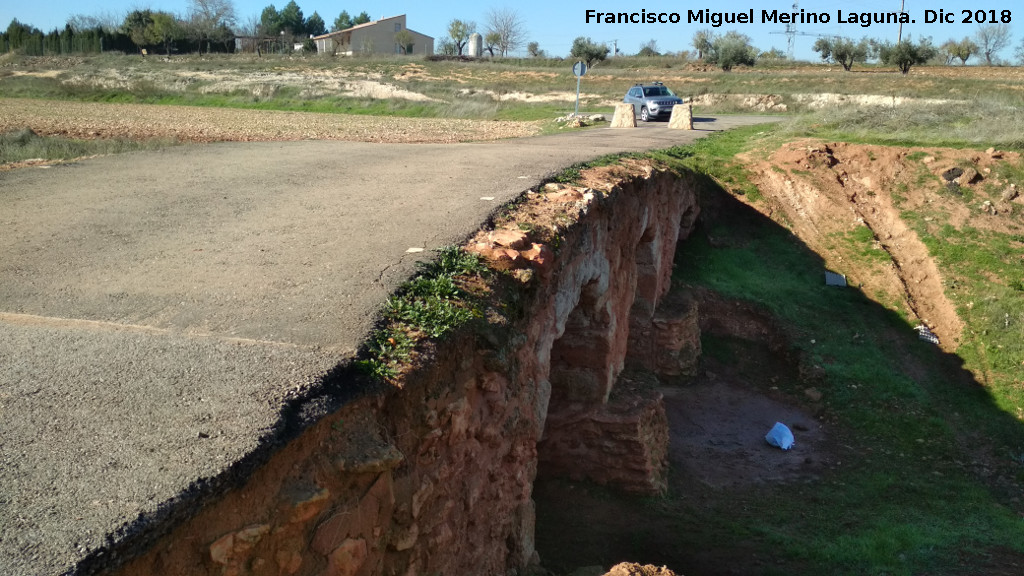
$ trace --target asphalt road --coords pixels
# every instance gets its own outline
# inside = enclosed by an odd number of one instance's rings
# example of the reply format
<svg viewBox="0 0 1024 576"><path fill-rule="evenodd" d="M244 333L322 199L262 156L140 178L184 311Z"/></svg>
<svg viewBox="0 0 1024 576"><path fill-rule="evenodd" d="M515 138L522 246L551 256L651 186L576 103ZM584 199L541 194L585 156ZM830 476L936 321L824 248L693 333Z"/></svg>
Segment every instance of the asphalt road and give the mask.
<svg viewBox="0 0 1024 576"><path fill-rule="evenodd" d="M195 479L213 477L254 449L276 420L283 401L353 354L385 298L432 249L464 240L497 207L567 165L613 152L663 148L691 141L714 130L771 120L762 116L698 120L695 131L670 131L663 122L629 130L596 129L520 140L454 145L306 142L202 145L100 158L46 169L26 169L0 174L0 573L12 576L58 574L70 570L120 526L181 493Z"/></svg>

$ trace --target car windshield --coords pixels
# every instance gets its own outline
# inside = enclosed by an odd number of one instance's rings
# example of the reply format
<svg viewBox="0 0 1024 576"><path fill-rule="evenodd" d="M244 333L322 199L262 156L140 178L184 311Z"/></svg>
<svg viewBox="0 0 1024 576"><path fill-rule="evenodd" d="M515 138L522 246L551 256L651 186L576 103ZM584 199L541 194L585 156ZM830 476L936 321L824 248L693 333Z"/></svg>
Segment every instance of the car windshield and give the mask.
<svg viewBox="0 0 1024 576"><path fill-rule="evenodd" d="M643 92L645 97L673 96L675 95L667 87L661 86L652 86L650 87L644 87Z"/></svg>

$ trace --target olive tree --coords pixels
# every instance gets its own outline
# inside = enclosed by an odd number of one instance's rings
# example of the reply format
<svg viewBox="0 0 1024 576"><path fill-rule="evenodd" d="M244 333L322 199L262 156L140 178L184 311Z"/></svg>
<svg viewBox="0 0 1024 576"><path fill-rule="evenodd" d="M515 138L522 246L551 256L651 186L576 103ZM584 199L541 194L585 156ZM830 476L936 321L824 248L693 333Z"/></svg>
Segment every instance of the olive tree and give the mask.
<svg viewBox="0 0 1024 576"><path fill-rule="evenodd" d="M734 66L741 65L753 66L756 62L758 50L752 46L750 37L735 31L730 31L725 34L714 39L711 43L705 55L705 61L718 66L724 71L729 72Z"/></svg>
<svg viewBox="0 0 1024 576"><path fill-rule="evenodd" d="M496 50L500 51L501 36L496 32L489 32L483 36L484 51L485 49L493 59L494 55Z"/></svg>
<svg viewBox="0 0 1024 576"><path fill-rule="evenodd" d="M475 22L469 21L463 21L458 19L454 19L448 23L448 35L456 49L456 54L461 56L470 36L476 31L476 26Z"/></svg>
<svg viewBox="0 0 1024 576"><path fill-rule="evenodd" d="M944 58L947 65L952 64L954 60L959 59L964 66L969 58L977 53L979 49L978 45L969 38L966 37L959 41L951 39L946 42L939 47L939 52Z"/></svg>
<svg viewBox="0 0 1024 576"><path fill-rule="evenodd" d="M695 32L691 40L691 43L695 50L698 60L703 60L707 52L711 49L712 43L716 37L715 33L711 30L706 29Z"/></svg>
<svg viewBox="0 0 1024 576"><path fill-rule="evenodd" d="M404 28L394 34L394 39L401 53L407 55L412 53L414 45L415 38L411 32Z"/></svg>
<svg viewBox="0 0 1024 576"><path fill-rule="evenodd" d="M938 51L931 43L930 38L925 37L914 43L909 39L893 44L888 42L877 45L879 59L883 64L896 66L903 74L907 74L912 66L924 64L937 55Z"/></svg>
<svg viewBox="0 0 1024 576"><path fill-rule="evenodd" d="M584 61L589 69L594 63L604 61L611 51L605 43L598 44L594 42L588 37L576 37L572 45L570 56Z"/></svg>
<svg viewBox="0 0 1024 576"><path fill-rule="evenodd" d="M178 20L173 14L160 11L152 13L152 23L150 37L152 40L163 45L165 50L165 54L169 56L172 43L183 35L183 28Z"/></svg>
<svg viewBox="0 0 1024 576"><path fill-rule="evenodd" d="M820 38L813 44L813 50L819 54L823 60L838 63L847 71L851 70L854 63L862 63L867 61L871 53L871 48L866 38L854 43L853 39L838 36L830 38Z"/></svg>

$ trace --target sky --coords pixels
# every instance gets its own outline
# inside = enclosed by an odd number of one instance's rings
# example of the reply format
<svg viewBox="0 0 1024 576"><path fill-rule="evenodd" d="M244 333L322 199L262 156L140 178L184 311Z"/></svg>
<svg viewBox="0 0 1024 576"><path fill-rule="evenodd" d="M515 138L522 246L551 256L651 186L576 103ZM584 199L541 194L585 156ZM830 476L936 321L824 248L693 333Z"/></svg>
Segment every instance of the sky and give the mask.
<svg viewBox="0 0 1024 576"><path fill-rule="evenodd" d="M583 36L618 47L623 54L635 54L643 44L653 39L661 52L688 50L694 33L700 29L736 30L751 37L755 46L764 51L773 47L785 52L788 48L785 23L762 22L761 10L791 12L792 1L767 3L762 0L721 0L703 3L660 0L647 4L633 0L594 0L582 1L519 0L513 3L493 3L465 0L452 0L438 4L408 0L360 1L296 0L306 17L317 11L329 26L343 9L354 15L366 10L374 20L407 13L407 25L413 30L434 37L436 42L447 35L447 23L455 18L474 21L483 29L488 10L510 8L521 16L527 32L527 41L536 41L550 56L567 56L574 37ZM947 4L941 1L902 0L914 23L903 25L903 36L930 36L937 45L951 38L958 39L975 34L978 23L964 23L961 9L983 10L986 19L994 9L997 20L1008 14L1013 35L1011 47L999 53L1006 60L1015 61L1014 50L1024 37L1024 5L1014 0L977 0ZM826 13L830 23L795 23L795 58L816 61L819 57L811 49L817 35L846 36L858 39L865 36L895 41L898 33L897 24L873 24L867 28L851 21L850 13L900 11L901 0L842 1L838 0L801 0L798 7L808 13ZM14 18L47 31L63 26L70 16L110 14L121 16L133 9L146 8L184 14L188 12L189 0L48 0L44 2L22 2L14 0L0 0L0 26L5 27ZM678 12L683 20L677 24L621 23L586 22L587 9L597 12ZM724 24L716 29L708 23L687 23L687 10L728 13L754 11L754 23ZM239 20L246 20L261 13L270 2L266 0L234 0ZM926 22L926 10L940 11L952 14L953 23ZM279 11L288 1L277 0L274 4Z"/></svg>

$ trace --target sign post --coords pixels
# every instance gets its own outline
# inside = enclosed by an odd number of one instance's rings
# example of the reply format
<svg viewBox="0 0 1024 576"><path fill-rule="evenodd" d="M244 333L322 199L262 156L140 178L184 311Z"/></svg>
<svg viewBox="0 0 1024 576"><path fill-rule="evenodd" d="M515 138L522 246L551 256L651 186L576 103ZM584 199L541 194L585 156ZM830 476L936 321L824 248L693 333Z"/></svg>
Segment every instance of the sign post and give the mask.
<svg viewBox="0 0 1024 576"><path fill-rule="evenodd" d="M577 79L577 83L576 102L574 116L578 115L579 107L580 79L587 73L587 66L583 61L578 61L573 66L573 72Z"/></svg>

